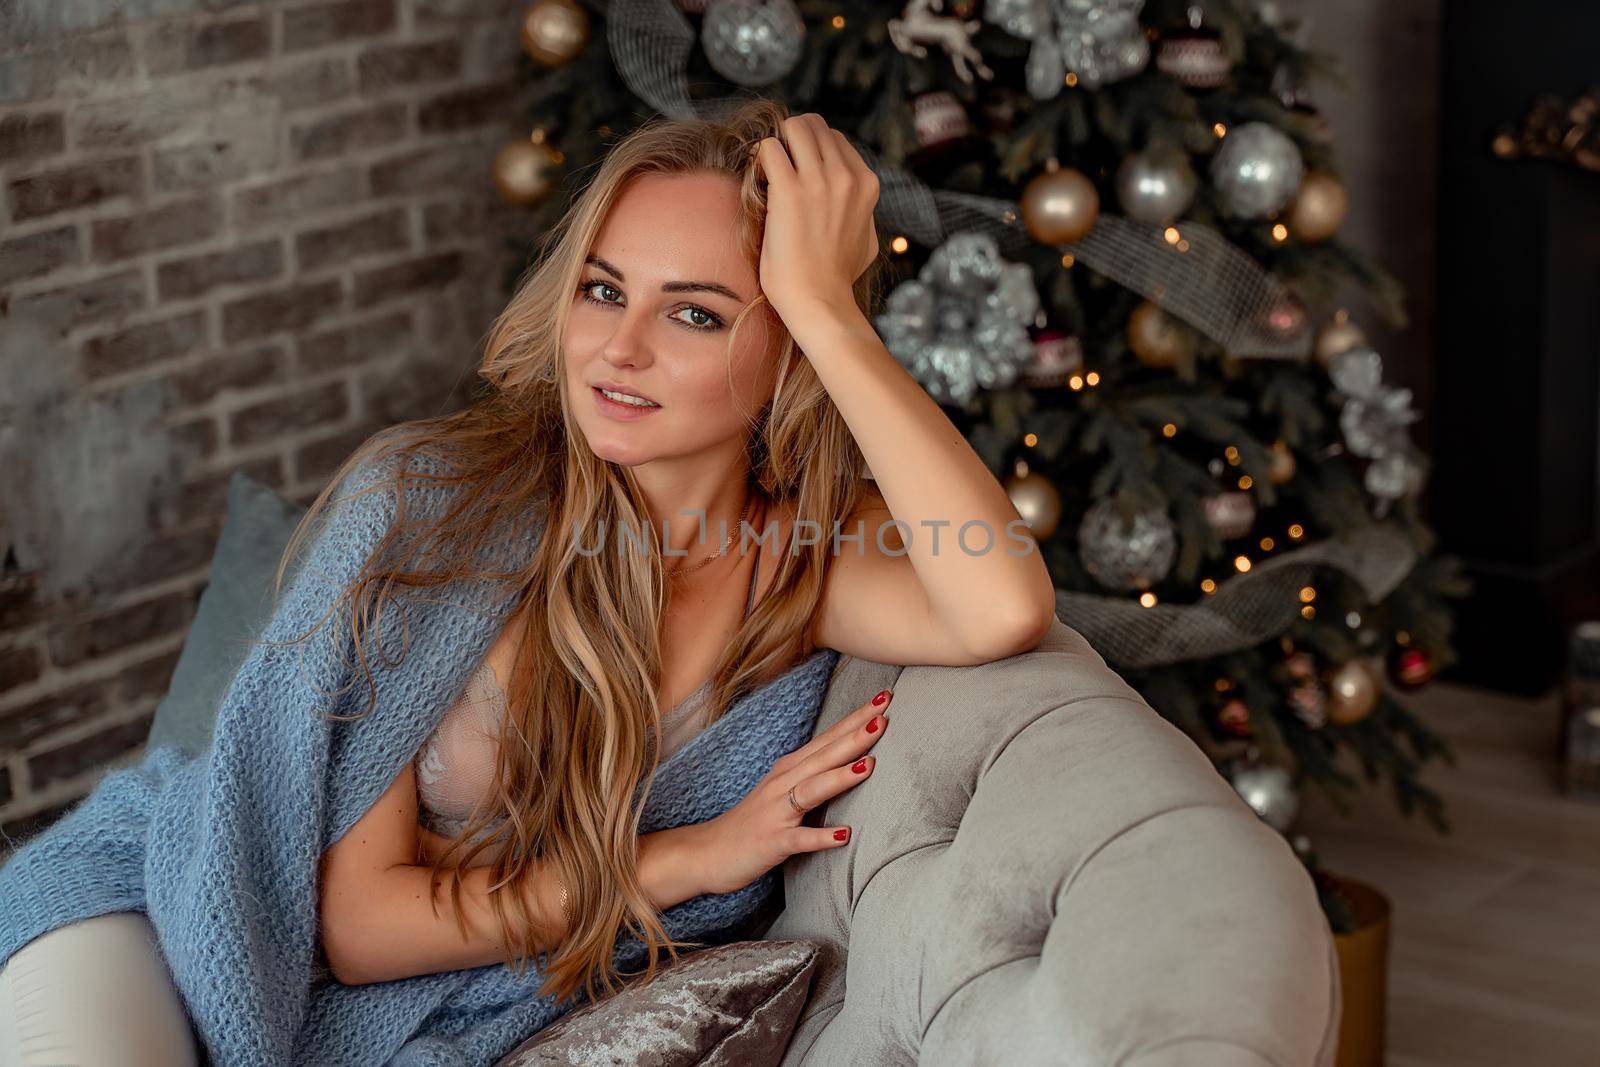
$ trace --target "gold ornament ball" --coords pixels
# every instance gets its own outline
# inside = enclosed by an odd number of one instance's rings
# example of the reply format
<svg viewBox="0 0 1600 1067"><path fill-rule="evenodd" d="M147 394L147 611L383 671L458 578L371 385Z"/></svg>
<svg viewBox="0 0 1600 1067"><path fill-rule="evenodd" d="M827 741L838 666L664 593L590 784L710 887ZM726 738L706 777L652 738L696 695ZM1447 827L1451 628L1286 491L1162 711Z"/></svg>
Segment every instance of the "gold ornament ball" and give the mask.
<svg viewBox="0 0 1600 1067"><path fill-rule="evenodd" d="M1332 176L1324 174L1310 174L1303 181L1295 200L1289 210L1288 226L1291 233L1302 243L1314 243L1326 240L1337 232L1347 217L1349 206L1349 196L1343 184Z"/></svg>
<svg viewBox="0 0 1600 1067"><path fill-rule="evenodd" d="M1349 317L1348 312L1341 309L1334 317L1320 327L1315 336L1314 353L1318 363L1328 368L1338 355L1353 348L1367 344L1367 338L1363 330Z"/></svg>
<svg viewBox="0 0 1600 1067"><path fill-rule="evenodd" d="M511 203L524 205L536 202L548 194L553 185L555 169L562 159L561 154L546 142L531 140L510 142L498 152L494 161L492 175L494 183L501 196Z"/></svg>
<svg viewBox="0 0 1600 1067"><path fill-rule="evenodd" d="M1044 476L1024 469L1009 475L1004 484L1007 492L1020 517L1027 523L1035 539L1041 541L1051 536L1057 528L1062 512L1062 502L1057 488Z"/></svg>
<svg viewBox="0 0 1600 1067"><path fill-rule="evenodd" d="M1020 215L1030 234L1038 241L1051 245L1072 243L1082 239L1093 227L1099 214L1099 195L1092 181L1079 170L1059 166L1035 176L1025 187L1019 205Z"/></svg>
<svg viewBox="0 0 1600 1067"><path fill-rule="evenodd" d="M1341 666L1333 675L1328 688L1328 719L1338 725L1350 725L1367 717L1376 706L1380 691L1378 677L1371 666L1361 659L1354 659Z"/></svg>
<svg viewBox="0 0 1600 1067"><path fill-rule="evenodd" d="M521 30L523 48L532 59L546 67L556 67L569 61L583 49L589 38L590 26L588 14L573 0L537 0L524 15Z"/></svg>
<svg viewBox="0 0 1600 1067"><path fill-rule="evenodd" d="M1276 485L1285 484L1293 478L1298 467L1292 449L1281 438L1272 445L1272 455L1268 475L1270 481Z"/></svg>
<svg viewBox="0 0 1600 1067"><path fill-rule="evenodd" d="M1129 345L1140 362L1153 367L1171 367L1190 358L1193 352L1193 337L1181 322L1153 302L1147 300L1140 303L1130 315L1127 330Z"/></svg>

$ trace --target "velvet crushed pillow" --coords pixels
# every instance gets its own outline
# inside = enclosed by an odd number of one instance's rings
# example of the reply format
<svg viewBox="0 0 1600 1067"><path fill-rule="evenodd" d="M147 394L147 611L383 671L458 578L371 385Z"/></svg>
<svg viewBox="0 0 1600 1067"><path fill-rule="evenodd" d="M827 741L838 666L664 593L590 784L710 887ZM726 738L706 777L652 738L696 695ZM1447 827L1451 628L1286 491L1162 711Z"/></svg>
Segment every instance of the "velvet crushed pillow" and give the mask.
<svg viewBox="0 0 1600 1067"><path fill-rule="evenodd" d="M739 941L693 951L657 973L653 979L602 1000L584 1004L549 1025L499 1061L494 1067L543 1067L554 1064L599 1067L646 1065L653 1067L759 1067L781 1062L808 996L819 958L820 943L804 939Z"/></svg>

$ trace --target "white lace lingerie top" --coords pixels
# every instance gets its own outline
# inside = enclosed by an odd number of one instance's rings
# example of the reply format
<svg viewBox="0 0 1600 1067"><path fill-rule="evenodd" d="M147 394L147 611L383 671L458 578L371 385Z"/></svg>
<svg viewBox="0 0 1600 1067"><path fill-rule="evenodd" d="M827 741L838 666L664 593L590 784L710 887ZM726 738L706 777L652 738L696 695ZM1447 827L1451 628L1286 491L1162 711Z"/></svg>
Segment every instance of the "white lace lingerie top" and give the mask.
<svg viewBox="0 0 1600 1067"><path fill-rule="evenodd" d="M506 709L506 695L487 659L478 665L460 694L414 758L419 800L419 824L433 832L453 838L466 828L478 804L492 802L499 729ZM703 710L711 683L709 679L662 716L661 763L665 761L702 729ZM758 562L752 569L745 610L746 617L753 603ZM473 862L489 862L502 846L494 846L479 855ZM481 833L486 836L505 818L504 814Z"/></svg>

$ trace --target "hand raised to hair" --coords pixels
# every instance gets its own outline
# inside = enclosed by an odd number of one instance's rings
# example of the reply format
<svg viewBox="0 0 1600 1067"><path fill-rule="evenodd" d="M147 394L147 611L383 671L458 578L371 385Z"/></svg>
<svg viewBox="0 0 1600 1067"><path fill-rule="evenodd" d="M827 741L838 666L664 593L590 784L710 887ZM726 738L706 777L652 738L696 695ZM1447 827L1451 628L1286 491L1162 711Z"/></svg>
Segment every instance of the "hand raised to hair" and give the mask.
<svg viewBox="0 0 1600 1067"><path fill-rule="evenodd" d="M790 324L818 302L854 307L853 284L876 257L879 249L873 214L879 195L879 180L841 131L831 128L817 113L804 113L784 120L783 139L768 136L757 145L755 157L766 179L768 205L759 272L762 290L778 315Z"/></svg>

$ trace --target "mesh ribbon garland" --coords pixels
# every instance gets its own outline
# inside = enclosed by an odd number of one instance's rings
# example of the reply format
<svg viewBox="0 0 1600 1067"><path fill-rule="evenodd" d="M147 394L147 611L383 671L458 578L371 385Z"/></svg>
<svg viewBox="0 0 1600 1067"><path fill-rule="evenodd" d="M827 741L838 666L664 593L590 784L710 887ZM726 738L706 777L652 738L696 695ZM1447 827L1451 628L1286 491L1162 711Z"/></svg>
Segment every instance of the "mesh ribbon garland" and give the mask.
<svg viewBox="0 0 1600 1067"><path fill-rule="evenodd" d="M1057 591L1057 615L1075 629L1109 662L1121 668L1147 668L1200 659L1251 647L1282 633L1298 616L1301 605L1297 591L1311 582L1316 566L1332 567L1354 578L1372 603L1384 599L1404 578L1416 561L1416 549L1403 532L1386 523L1360 529L1345 538L1308 545L1255 563L1250 571L1220 582L1215 593L1193 604L1144 607L1132 600L1064 590Z"/></svg>
<svg viewBox="0 0 1600 1067"><path fill-rule="evenodd" d="M665 115L675 119L717 118L734 100L733 95L710 101L691 100L685 75L689 56L696 43L695 29L673 0L588 0L590 6L604 12L607 22L607 44L619 73L630 91Z"/></svg>

